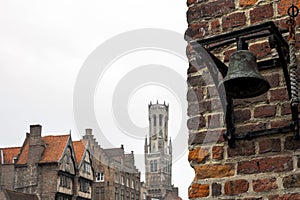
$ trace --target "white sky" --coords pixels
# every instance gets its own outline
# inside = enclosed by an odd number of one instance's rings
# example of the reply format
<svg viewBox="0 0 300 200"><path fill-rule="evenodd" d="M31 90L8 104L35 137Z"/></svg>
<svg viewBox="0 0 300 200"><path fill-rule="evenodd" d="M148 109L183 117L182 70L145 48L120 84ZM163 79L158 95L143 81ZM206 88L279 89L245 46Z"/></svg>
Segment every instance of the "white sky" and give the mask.
<svg viewBox="0 0 300 200"><path fill-rule="evenodd" d="M1 117L0 130L3 138L0 142L0 147L13 146L21 146L30 124L41 124L43 128L43 134L65 134L72 130L72 139L79 139L85 130L79 130L74 118L73 103L73 95L76 81L83 64L95 49L114 36L133 30L147 28L165 29L173 31L183 35L187 27L186 18L186 1L162 0L145 1L141 0L87 1L69 0L35 1L31 0L23 1L13 1L1 1L0 6L0 94L1 102L0 107ZM130 71L144 65L163 65L177 73L185 79L188 66L184 59L164 51L150 49L132 52L112 61L109 68L103 76L99 78L94 96L95 104L95 114L105 137L117 148L123 143L127 152L133 150L137 154L142 154L143 150L144 138L147 133L124 133L131 130L123 131L112 115L111 103L113 96L113 91L118 84ZM147 106L151 99L154 103L158 99L161 103L165 100L170 106L169 136L174 140L178 137L180 126L186 124L185 118L186 106L182 101L186 97L171 90L172 88L159 83L146 82L141 85L136 85L124 101L131 121L134 125L143 129L147 128L148 123L147 114ZM184 155L176 156L176 161L173 165L173 184L179 188L181 197L187 200L187 189L193 178L193 171L187 160L187 151ZM184 82L180 82L180 87L185 88ZM97 138L100 144L102 138ZM187 146L186 141L182 145ZM122 98L118 101L123 102ZM116 135L111 136L112 132Z"/></svg>

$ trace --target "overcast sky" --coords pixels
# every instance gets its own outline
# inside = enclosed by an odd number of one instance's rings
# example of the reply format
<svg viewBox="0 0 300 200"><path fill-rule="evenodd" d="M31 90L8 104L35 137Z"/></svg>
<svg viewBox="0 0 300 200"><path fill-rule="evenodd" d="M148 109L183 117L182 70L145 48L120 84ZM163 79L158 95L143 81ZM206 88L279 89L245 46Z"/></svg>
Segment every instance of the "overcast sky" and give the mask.
<svg viewBox="0 0 300 200"><path fill-rule="evenodd" d="M160 104L165 100L170 106L169 135L176 144L173 148L182 151L182 155L176 152L173 170L173 183L179 187L181 197L187 200L187 189L193 178L193 171L189 166L187 159L187 152L181 150L188 148L185 139L182 145L178 145L175 138L181 138L180 134L187 134L185 127L186 121L185 87L186 71L188 66L182 52L185 52L183 36L187 26L186 19L186 1L162 0L146 1L142 0L86 1L63 0L41 1L26 0L28 1L2 1L0 5L0 64L1 130L2 136L0 147L13 146L21 146L30 124L41 124L43 128L43 135L56 134L67 134L71 129L72 139L80 139L84 132L84 128L78 125L74 115L79 114L74 105L74 93L77 89L78 77L83 76L83 66L92 57L93 51L99 60L99 69L104 66L98 73L93 96L95 120L103 133L95 133L101 146L105 146L109 144L113 147L118 147L123 143L127 152L133 150L138 155L143 153L144 138L147 134L148 122L148 102L159 100ZM152 37L151 31L159 33L162 28L162 36L159 40L153 36L153 49L143 46L129 47L135 34L139 35L136 40ZM160 42L180 36L181 40L171 42L182 49L181 53L172 52L172 48L161 47ZM128 46L127 52L115 52L103 53L104 43L117 50ZM127 34L129 39L119 43L120 48L113 43ZM110 56L114 56L106 66L100 65L101 61ZM133 126L129 128L124 116L128 117ZM126 116L119 112L119 107L126 109ZM134 74L141 78L140 82L135 82ZM92 124L88 124L86 128L98 129ZM166 82L153 77L165 77ZM165 69L154 75L161 66ZM178 85L170 85L174 81ZM154 70L148 72L145 68ZM101 144L106 138L105 144ZM176 91L179 87L181 92ZM146 71L146 76L142 75Z"/></svg>

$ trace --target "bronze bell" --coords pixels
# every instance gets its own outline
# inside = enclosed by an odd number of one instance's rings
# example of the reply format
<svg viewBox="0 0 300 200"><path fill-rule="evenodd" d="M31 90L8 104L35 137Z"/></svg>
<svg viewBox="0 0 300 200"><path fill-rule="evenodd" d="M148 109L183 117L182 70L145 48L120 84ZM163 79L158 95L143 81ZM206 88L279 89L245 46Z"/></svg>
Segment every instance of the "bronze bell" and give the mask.
<svg viewBox="0 0 300 200"><path fill-rule="evenodd" d="M219 86L224 85L227 96L240 99L247 98L255 97L261 95L269 90L270 86L268 82L259 72L257 67L256 58L254 54L248 50L239 50L231 55L229 59L229 65L228 69L227 74Z"/></svg>

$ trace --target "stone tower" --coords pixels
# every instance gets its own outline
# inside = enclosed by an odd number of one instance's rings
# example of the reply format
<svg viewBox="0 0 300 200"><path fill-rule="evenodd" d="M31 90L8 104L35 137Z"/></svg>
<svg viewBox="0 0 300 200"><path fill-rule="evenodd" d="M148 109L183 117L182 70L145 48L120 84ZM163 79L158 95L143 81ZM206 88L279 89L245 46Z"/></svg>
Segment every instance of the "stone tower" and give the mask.
<svg viewBox="0 0 300 200"><path fill-rule="evenodd" d="M148 110L149 124L149 144L146 136L145 141L145 166L146 176L145 174L147 192L149 196L156 198L161 199L169 192L172 191L171 177L172 171L172 150L171 139L168 140L168 112L169 106L165 104L158 104L160 103L153 104L150 102Z"/></svg>

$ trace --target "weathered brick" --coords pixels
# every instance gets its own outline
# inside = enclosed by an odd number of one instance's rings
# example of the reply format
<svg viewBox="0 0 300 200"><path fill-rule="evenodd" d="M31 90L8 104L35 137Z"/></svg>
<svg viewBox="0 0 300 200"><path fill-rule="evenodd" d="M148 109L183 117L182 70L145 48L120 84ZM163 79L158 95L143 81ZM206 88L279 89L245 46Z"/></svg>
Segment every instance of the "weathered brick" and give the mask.
<svg viewBox="0 0 300 200"><path fill-rule="evenodd" d="M238 174L250 174L259 173L259 161L257 160L252 160L250 161L244 161L238 162L237 171Z"/></svg>
<svg viewBox="0 0 300 200"><path fill-rule="evenodd" d="M244 140L240 141L236 141L236 148L228 148L228 157L243 156L247 156L256 154L255 153L255 145L254 141L249 141Z"/></svg>
<svg viewBox="0 0 300 200"><path fill-rule="evenodd" d="M250 104L256 104L260 102L266 102L268 101L267 94L267 93L264 94L256 97L245 99L234 99L234 105L237 106L244 106Z"/></svg>
<svg viewBox="0 0 300 200"><path fill-rule="evenodd" d="M273 90L270 90L270 100L272 101L276 101L278 100L281 101L290 99L288 97L288 93L286 88L277 88Z"/></svg>
<svg viewBox="0 0 300 200"><path fill-rule="evenodd" d="M191 133L189 134L189 138L188 142L190 145L195 144L202 144L213 143L217 143L224 142L223 133L226 131L223 129L221 130L210 130L205 132Z"/></svg>
<svg viewBox="0 0 300 200"><path fill-rule="evenodd" d="M223 159L223 156L224 150L223 146L214 146L212 149L212 153L213 159L219 160Z"/></svg>
<svg viewBox="0 0 300 200"><path fill-rule="evenodd" d="M190 24L188 28L185 33L185 40L188 41L199 38L201 38L206 35L204 34L208 32L208 26L207 22L196 22L198 23L194 23Z"/></svg>
<svg viewBox="0 0 300 200"><path fill-rule="evenodd" d="M194 198L207 197L209 194L209 185L207 184L203 184L193 183L189 188L188 194L189 198Z"/></svg>
<svg viewBox="0 0 300 200"><path fill-rule="evenodd" d="M269 18L273 17L273 9L272 4L267 4L257 7L250 11L250 20L251 24L262 21Z"/></svg>
<svg viewBox="0 0 300 200"><path fill-rule="evenodd" d="M272 128L279 128L286 127L290 126L290 121L291 123L290 119L278 119L274 118L276 119L270 122L271 129Z"/></svg>
<svg viewBox="0 0 300 200"><path fill-rule="evenodd" d="M281 107L281 116L291 114L291 107L289 102L286 102L282 104Z"/></svg>
<svg viewBox="0 0 300 200"><path fill-rule="evenodd" d="M206 86L205 81L202 76L191 76L193 77L188 77L187 82L189 86L194 87L201 86L205 86L205 84Z"/></svg>
<svg viewBox="0 0 300 200"><path fill-rule="evenodd" d="M197 0L187 0L187 6L189 6L197 2Z"/></svg>
<svg viewBox="0 0 300 200"><path fill-rule="evenodd" d="M259 168L260 172L264 173L265 172L278 172L291 171L293 168L293 159L289 156L284 157L276 156L278 157L268 158L263 158L259 160Z"/></svg>
<svg viewBox="0 0 300 200"><path fill-rule="evenodd" d="M214 183L212 185L212 196L214 197L222 195L221 194L221 188L222 190L221 185L222 184Z"/></svg>
<svg viewBox="0 0 300 200"><path fill-rule="evenodd" d="M263 106L259 106L254 109L254 116L255 118L266 117L271 117L275 116L276 112L276 105L261 105Z"/></svg>
<svg viewBox="0 0 300 200"><path fill-rule="evenodd" d="M231 30L232 29L238 27L244 26L246 23L246 17L244 12L236 12L238 13L233 13L222 18L222 25L223 31Z"/></svg>
<svg viewBox="0 0 300 200"><path fill-rule="evenodd" d="M230 57L232 53L236 52L236 48L232 48L234 49L231 49L224 51L223 55L224 53L224 62L228 62Z"/></svg>
<svg viewBox="0 0 300 200"><path fill-rule="evenodd" d="M218 17L230 12L231 11L235 8L235 5L233 0L216 0L216 1L205 3L200 4L196 6L190 7L187 13L187 19L188 23L190 23L197 20L205 18L213 18Z"/></svg>
<svg viewBox="0 0 300 200"><path fill-rule="evenodd" d="M242 7L251 6L256 4L258 0L240 0L239 3L240 6Z"/></svg>
<svg viewBox="0 0 300 200"><path fill-rule="evenodd" d="M251 116L251 111L249 109L245 109L243 110L234 110L234 118L236 123L248 121L246 120L250 120Z"/></svg>
<svg viewBox="0 0 300 200"><path fill-rule="evenodd" d="M210 27L211 34L215 34L219 32L220 30L221 25L219 20L217 19L215 20L213 20L210 24L211 29Z"/></svg>
<svg viewBox="0 0 300 200"><path fill-rule="evenodd" d="M286 194L282 195L273 195L268 198L268 200L300 200L300 194Z"/></svg>
<svg viewBox="0 0 300 200"><path fill-rule="evenodd" d="M236 131L237 135L239 133L243 133L257 131L266 130L267 124L262 122L258 122L260 123L251 123L243 125L242 124L238 124L236 127Z"/></svg>
<svg viewBox="0 0 300 200"><path fill-rule="evenodd" d="M286 150L296 150L300 149L300 143L299 141L294 139L293 136L288 136L287 138L286 136L284 147Z"/></svg>
<svg viewBox="0 0 300 200"><path fill-rule="evenodd" d="M270 178L269 178L253 180L253 190L256 192L263 192L273 190L278 188L278 186L276 182L276 178L274 177Z"/></svg>
<svg viewBox="0 0 300 200"><path fill-rule="evenodd" d="M280 2L279 0L278 7L278 14L281 15L286 15L289 7L291 6L291 2L287 0L281 0ZM299 7L300 7L300 1L296 0L298 1L292 3L294 4Z"/></svg>
<svg viewBox="0 0 300 200"><path fill-rule="evenodd" d="M199 180L209 178L221 178L234 176L235 170L234 164L217 164L213 165L207 164L208 165L195 166L193 167L195 171L195 180Z"/></svg>
<svg viewBox="0 0 300 200"><path fill-rule="evenodd" d="M198 88L193 88L188 90L187 95L187 100L190 102L201 102L199 101L203 100L204 96L204 88L202 87L196 87Z"/></svg>
<svg viewBox="0 0 300 200"><path fill-rule="evenodd" d="M223 124L221 122L221 115L219 114L213 114L208 116L207 125L206 127L211 128L222 128L223 126Z"/></svg>
<svg viewBox="0 0 300 200"><path fill-rule="evenodd" d="M280 152L281 150L281 143L280 139L263 139L265 140L259 141L259 152L260 154L270 152Z"/></svg>
<svg viewBox="0 0 300 200"><path fill-rule="evenodd" d="M284 188L288 188L286 189L293 188L299 188L300 186L300 174L293 174L288 176L287 176L283 178L283 184Z"/></svg>
<svg viewBox="0 0 300 200"><path fill-rule="evenodd" d="M249 50L255 54L258 60L259 59L263 58L265 57L271 53L271 49L268 42L263 42L261 43L256 43L252 45L249 46Z"/></svg>
<svg viewBox="0 0 300 200"><path fill-rule="evenodd" d="M187 73L188 75L194 73L198 71L198 69L192 62L191 64L190 62L189 67L187 71Z"/></svg>
<svg viewBox="0 0 300 200"><path fill-rule="evenodd" d="M194 117L189 119L188 118L187 125L190 130L199 130L201 128L205 127L206 123L206 121L204 117L202 116L196 116L198 117Z"/></svg>
<svg viewBox="0 0 300 200"><path fill-rule="evenodd" d="M263 76L267 79L267 80L269 83L271 88L276 87L278 87L280 83L280 77L278 73L273 73L271 74Z"/></svg>
<svg viewBox="0 0 300 200"><path fill-rule="evenodd" d="M210 155L208 150L204 148L198 147L194 149L189 151L188 159L189 161L201 163L205 161L209 156Z"/></svg>
<svg viewBox="0 0 300 200"><path fill-rule="evenodd" d="M240 180L228 181L226 182L224 187L225 193L225 194L230 195L236 195L241 194L247 192L249 188L249 184L247 180L242 179Z"/></svg>

